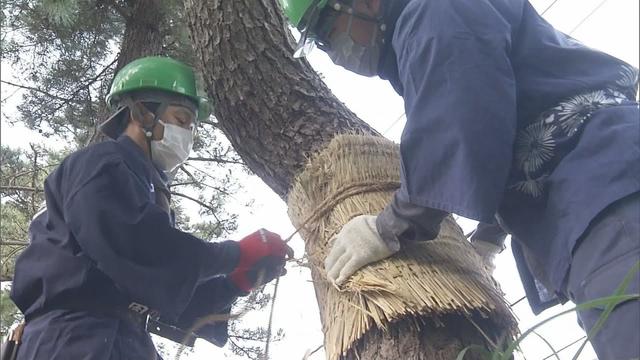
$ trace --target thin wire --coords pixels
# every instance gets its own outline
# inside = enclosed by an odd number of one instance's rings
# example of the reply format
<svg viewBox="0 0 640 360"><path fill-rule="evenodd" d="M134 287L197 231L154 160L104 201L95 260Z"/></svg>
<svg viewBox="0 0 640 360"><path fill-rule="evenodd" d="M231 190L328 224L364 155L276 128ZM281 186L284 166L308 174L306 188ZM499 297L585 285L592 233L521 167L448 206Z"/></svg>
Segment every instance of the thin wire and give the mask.
<svg viewBox="0 0 640 360"><path fill-rule="evenodd" d="M522 301L522 300L526 299L526 295L522 297L513 303L509 305L510 308L516 305Z"/></svg>
<svg viewBox="0 0 640 360"><path fill-rule="evenodd" d="M577 24L569 33L569 35L573 34L584 22L588 19L601 7L609 0L604 0L598 4L594 9Z"/></svg>
<svg viewBox="0 0 640 360"><path fill-rule="evenodd" d="M551 354L548 356L542 359L542 360L546 360L550 358L564 350L565 350L575 344L585 339L587 337L585 336L582 337L565 346L556 351L556 353L555 354Z"/></svg>
<svg viewBox="0 0 640 360"><path fill-rule="evenodd" d="M271 337L273 318L274 311L278 288L279 284L280 276L277 276L274 286L274 292L272 296L271 308L268 323L267 332L267 336L265 345L264 356L264 360L269 360L269 348Z"/></svg>
<svg viewBox="0 0 640 360"><path fill-rule="evenodd" d="M317 352L325 346L322 343L321 345L316 348L316 349L312 351L307 353L303 359L304 360L306 360L311 356Z"/></svg>
<svg viewBox="0 0 640 360"><path fill-rule="evenodd" d="M405 113L402 113L385 131L383 131L382 135L385 136L405 115Z"/></svg>
<svg viewBox="0 0 640 360"><path fill-rule="evenodd" d="M540 15L542 16L555 5L558 1L559 0L554 0L549 6L542 11Z"/></svg>

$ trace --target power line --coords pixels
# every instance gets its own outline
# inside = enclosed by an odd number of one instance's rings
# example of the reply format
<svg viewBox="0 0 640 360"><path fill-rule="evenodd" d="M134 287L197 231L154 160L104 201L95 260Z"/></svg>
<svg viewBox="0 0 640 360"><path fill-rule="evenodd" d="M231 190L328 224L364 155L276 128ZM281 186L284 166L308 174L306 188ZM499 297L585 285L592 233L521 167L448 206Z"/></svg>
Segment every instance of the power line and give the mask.
<svg viewBox="0 0 640 360"><path fill-rule="evenodd" d="M554 353L549 355L546 357L541 360L546 360L554 356L564 350L581 341L585 339L587 337L585 336L582 337L559 349Z"/></svg>
<svg viewBox="0 0 640 360"><path fill-rule="evenodd" d="M569 32L569 35L573 34L583 23L587 20L601 7L609 0L603 0L586 16Z"/></svg>
<svg viewBox="0 0 640 360"><path fill-rule="evenodd" d="M516 305L522 301L522 300L526 299L526 295L522 297L513 303L508 306L511 307L512 307Z"/></svg>
<svg viewBox="0 0 640 360"><path fill-rule="evenodd" d="M540 15L542 16L558 2L560 0L554 0L549 6L542 11Z"/></svg>
<svg viewBox="0 0 640 360"><path fill-rule="evenodd" d="M385 136L405 115L404 111L388 128L384 131L383 131L382 135Z"/></svg>

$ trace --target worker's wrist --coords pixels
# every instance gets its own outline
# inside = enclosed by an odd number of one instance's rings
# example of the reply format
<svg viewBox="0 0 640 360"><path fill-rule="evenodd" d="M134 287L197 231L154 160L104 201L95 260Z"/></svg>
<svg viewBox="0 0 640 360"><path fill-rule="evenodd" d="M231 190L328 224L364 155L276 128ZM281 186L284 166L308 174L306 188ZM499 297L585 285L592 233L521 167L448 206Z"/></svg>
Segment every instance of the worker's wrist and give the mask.
<svg viewBox="0 0 640 360"><path fill-rule="evenodd" d="M471 242L474 248L481 256L486 257L494 256L500 253L504 250L504 247L496 244L492 242L475 239Z"/></svg>
<svg viewBox="0 0 640 360"><path fill-rule="evenodd" d="M392 251L397 252L400 248L400 240L396 232L393 224L389 223L389 218L386 216L384 211L376 217L375 227L380 237L388 248Z"/></svg>
<svg viewBox="0 0 640 360"><path fill-rule="evenodd" d="M240 257L240 250L238 242L234 241L225 241L223 242L208 242L204 244L205 248L201 255L201 281L205 281L216 276L226 275L232 272L238 265Z"/></svg>

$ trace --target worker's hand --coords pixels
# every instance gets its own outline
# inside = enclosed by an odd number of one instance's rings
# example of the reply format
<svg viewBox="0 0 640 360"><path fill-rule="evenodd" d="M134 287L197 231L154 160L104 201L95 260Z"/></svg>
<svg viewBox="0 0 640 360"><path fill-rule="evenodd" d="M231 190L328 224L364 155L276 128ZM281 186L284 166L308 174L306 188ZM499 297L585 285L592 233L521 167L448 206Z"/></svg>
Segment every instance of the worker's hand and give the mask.
<svg viewBox="0 0 640 360"><path fill-rule="evenodd" d="M472 245L477 253L482 258L483 264L489 273L493 273L495 269L495 265L494 261L496 255L502 251L502 247L492 243L480 240L472 241Z"/></svg>
<svg viewBox="0 0 640 360"><path fill-rule="evenodd" d="M336 237L325 261L325 268L328 279L338 285L343 283L355 272L363 266L388 257L397 251L389 249L378 233L376 226L376 216L368 215L362 215L352 219L346 224L343 227Z"/></svg>
<svg viewBox="0 0 640 360"><path fill-rule="evenodd" d="M232 282L242 291L248 292L271 281L280 275L284 275L286 271L284 267L287 256L293 257L293 250L282 240L280 236L264 229L261 229L239 241L240 257L237 267L228 275Z"/></svg>

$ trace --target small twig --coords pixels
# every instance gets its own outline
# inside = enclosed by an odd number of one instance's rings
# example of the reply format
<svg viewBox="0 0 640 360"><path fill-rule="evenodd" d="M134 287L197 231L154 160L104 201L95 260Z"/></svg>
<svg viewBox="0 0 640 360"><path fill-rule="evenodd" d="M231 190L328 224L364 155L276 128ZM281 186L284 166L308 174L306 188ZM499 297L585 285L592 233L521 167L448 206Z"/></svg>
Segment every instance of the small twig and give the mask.
<svg viewBox="0 0 640 360"><path fill-rule="evenodd" d="M498 347L498 346L482 329L470 316L466 315L465 316L471 323L481 334L490 345L495 349L499 348Z"/></svg>
<svg viewBox="0 0 640 360"><path fill-rule="evenodd" d="M71 101L70 99L58 96L37 88L29 86L18 84L3 80L0 80L0 82L4 83L8 85L13 86L18 88L32 91L40 93L57 100L65 101L66 102Z"/></svg>
<svg viewBox="0 0 640 360"><path fill-rule="evenodd" d="M170 188L175 187L181 186L196 185L200 183L198 182L184 182L182 183L173 183L169 185Z"/></svg>
<svg viewBox="0 0 640 360"><path fill-rule="evenodd" d="M219 124L216 122L208 120L200 120L200 123L210 125L214 127L218 128Z"/></svg>
<svg viewBox="0 0 640 360"><path fill-rule="evenodd" d="M272 296L271 302L271 306L268 323L267 330L267 334L264 353L264 360L268 360L269 356L269 349L271 338L272 327L275 304L280 278L279 274L276 278L274 286L274 292Z"/></svg>
<svg viewBox="0 0 640 360"><path fill-rule="evenodd" d="M217 217L216 213L216 209L212 207L204 202L200 200L184 194L171 191L171 195L173 195L184 198L190 200L207 209L210 211L218 223L222 224L222 221Z"/></svg>
<svg viewBox="0 0 640 360"><path fill-rule="evenodd" d="M311 356L324 347L324 345L322 344L317 347L317 348L312 351L310 351L308 350L305 354L302 360L308 360L310 356Z"/></svg>
<svg viewBox="0 0 640 360"><path fill-rule="evenodd" d="M228 164L245 165L243 162L213 157L212 158L204 157L190 157L186 160L195 161L212 162L224 164Z"/></svg>
<svg viewBox="0 0 640 360"><path fill-rule="evenodd" d="M513 303L508 306L511 307L512 307L516 305L522 301L522 300L526 299L526 295L522 297Z"/></svg>
<svg viewBox="0 0 640 360"><path fill-rule="evenodd" d="M253 355L244 348L234 341L229 336L229 341L238 349L248 357L246 358L253 359L254 359Z"/></svg>
<svg viewBox="0 0 640 360"><path fill-rule="evenodd" d="M0 191L19 191L38 192L43 192L43 190L41 189L31 187L21 186L0 186Z"/></svg>
<svg viewBox="0 0 640 360"><path fill-rule="evenodd" d="M0 241L0 246L26 246L30 244L28 242L12 241Z"/></svg>
<svg viewBox="0 0 640 360"><path fill-rule="evenodd" d="M73 92L69 97L58 106L51 111L51 114L55 114L59 110L65 105L73 101L78 93L83 90L88 86L94 83L101 77L105 74L107 70L113 66L117 61L119 57L116 57L113 61L100 71L98 74L91 78L85 83L81 86L75 90Z"/></svg>

